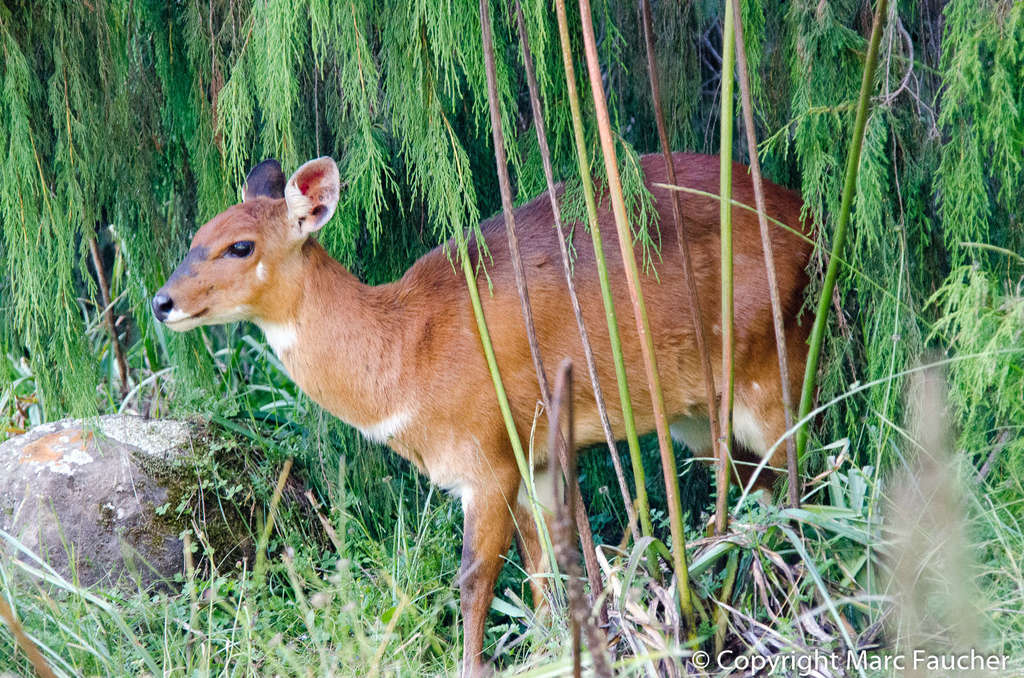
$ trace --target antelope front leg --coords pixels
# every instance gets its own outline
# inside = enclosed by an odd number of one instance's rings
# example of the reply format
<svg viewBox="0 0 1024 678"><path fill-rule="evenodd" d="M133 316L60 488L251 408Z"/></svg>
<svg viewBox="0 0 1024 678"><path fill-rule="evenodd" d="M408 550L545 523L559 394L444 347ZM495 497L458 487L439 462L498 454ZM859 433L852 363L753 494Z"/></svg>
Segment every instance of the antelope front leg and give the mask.
<svg viewBox="0 0 1024 678"><path fill-rule="evenodd" d="M486 617L492 601L494 587L503 564L502 558L508 550L512 539L513 526L510 504L515 504L519 478L516 472L514 477L503 483L496 482L488 488L475 488L463 495L464 525L464 540L459 581L464 634L463 678L479 678L487 673L482 653Z"/></svg>

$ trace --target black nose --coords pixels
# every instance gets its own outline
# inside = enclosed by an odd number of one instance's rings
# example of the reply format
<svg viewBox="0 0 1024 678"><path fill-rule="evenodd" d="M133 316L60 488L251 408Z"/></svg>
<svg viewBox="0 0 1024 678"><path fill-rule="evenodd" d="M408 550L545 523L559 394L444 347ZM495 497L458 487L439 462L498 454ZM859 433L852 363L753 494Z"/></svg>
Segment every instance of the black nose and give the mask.
<svg viewBox="0 0 1024 678"><path fill-rule="evenodd" d="M163 292L159 292L153 297L152 306L155 317L161 322L165 321L170 312L174 308L174 303L173 299Z"/></svg>

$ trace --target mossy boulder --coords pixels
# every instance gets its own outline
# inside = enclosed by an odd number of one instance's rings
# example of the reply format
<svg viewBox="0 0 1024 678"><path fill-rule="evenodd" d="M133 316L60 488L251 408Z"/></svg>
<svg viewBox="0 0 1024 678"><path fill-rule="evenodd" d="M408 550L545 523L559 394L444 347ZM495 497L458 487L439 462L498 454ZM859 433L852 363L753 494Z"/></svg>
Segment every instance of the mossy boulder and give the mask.
<svg viewBox="0 0 1024 678"><path fill-rule="evenodd" d="M0 529L10 536L0 541L0 549L36 567L27 551L38 555L63 576L76 579L82 585L134 582L145 585L174 578L184 570L184 532L190 532L192 547L218 565L252 558L254 529L248 517L260 514L263 502L254 496L247 465L239 462L239 445L200 421L149 420L132 416L110 415L87 420L66 420L41 426L0 445ZM228 456L224 463L218 463L218 456Z"/></svg>

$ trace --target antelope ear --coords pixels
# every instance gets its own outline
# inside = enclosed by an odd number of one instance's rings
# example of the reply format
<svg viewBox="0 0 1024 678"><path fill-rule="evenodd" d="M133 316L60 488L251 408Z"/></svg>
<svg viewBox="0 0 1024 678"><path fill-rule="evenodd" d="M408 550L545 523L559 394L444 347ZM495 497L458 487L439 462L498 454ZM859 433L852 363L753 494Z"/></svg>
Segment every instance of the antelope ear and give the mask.
<svg viewBox="0 0 1024 678"><path fill-rule="evenodd" d="M249 202L259 197L266 197L274 199L280 199L284 197L285 179L279 163L274 159L267 159L254 167L247 176L242 192L243 202Z"/></svg>
<svg viewBox="0 0 1024 678"><path fill-rule="evenodd" d="M320 229L332 216L338 203L340 192L340 178L338 169L334 160L325 156L305 163L289 179L284 192L289 218L297 227L302 235L307 235Z"/></svg>

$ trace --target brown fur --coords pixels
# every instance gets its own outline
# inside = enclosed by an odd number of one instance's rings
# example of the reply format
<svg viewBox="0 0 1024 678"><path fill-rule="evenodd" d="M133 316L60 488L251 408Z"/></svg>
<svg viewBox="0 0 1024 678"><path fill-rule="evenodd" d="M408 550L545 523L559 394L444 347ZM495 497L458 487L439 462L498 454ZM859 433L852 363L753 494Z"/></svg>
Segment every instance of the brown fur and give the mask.
<svg viewBox="0 0 1024 678"><path fill-rule="evenodd" d="M297 338L279 354L294 382L331 413L371 434L392 433L386 443L440 485L461 495L466 513L461 583L465 632L464 659L467 674L480 669L484 626L496 579L514 532L512 511L527 516L517 501L521 482L484 359L465 281L439 248L424 256L398 281L377 287L363 285L312 239L287 199L254 197L214 218L196 234L192 248L205 248L210 256L171 278L164 290L184 313L204 316L177 323L176 329L245 318L265 326L294 327ZM784 433L780 380L758 224L753 211L734 208L736 437L755 460ZM646 156L641 161L659 213L662 261L642 281L670 420L690 425L676 432L701 456L708 456L705 393L675 237L670 194L652 184L667 181L661 156ZM481 275L478 282L486 319L520 436L526 442L534 425L533 452L537 468L547 467L546 417L534 418L540 395L528 348L501 216L481 225L492 259L485 261L494 294ZM548 197L541 196L516 211L515 218L543 360L550 371L566 357L581 367L586 363L569 302ZM684 192L681 199L717 381L720 385L719 202ZM653 413L612 217L606 203L599 216L637 425L641 431L654 430ZM784 304L792 393L797 393L804 366L807 328L797 323L811 245L776 226L771 226L781 299ZM575 281L605 393L614 394L615 375L592 246L585 228L576 227ZM676 172L682 185L717 193L719 168L717 157L676 153ZM575 391L576 439L581 446L604 441L591 389ZM768 214L799 230L801 201L797 194L767 183ZM328 159L310 161L289 181L313 199L303 212L318 216L316 196L331 190L316 190ZM745 166L733 165L734 199L753 205L752 185ZM246 259L217 258L232 241L254 240L256 252ZM619 399L612 394L606 402L616 436L624 436ZM540 551L535 530L522 529L522 548L532 555ZM781 445L771 457L772 466L784 466ZM255 273L262 263L265 280Z"/></svg>

